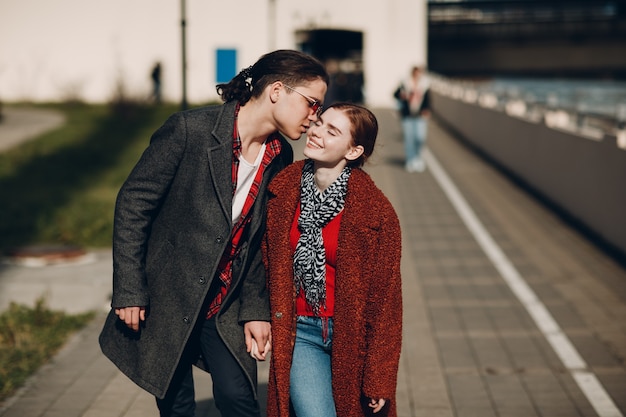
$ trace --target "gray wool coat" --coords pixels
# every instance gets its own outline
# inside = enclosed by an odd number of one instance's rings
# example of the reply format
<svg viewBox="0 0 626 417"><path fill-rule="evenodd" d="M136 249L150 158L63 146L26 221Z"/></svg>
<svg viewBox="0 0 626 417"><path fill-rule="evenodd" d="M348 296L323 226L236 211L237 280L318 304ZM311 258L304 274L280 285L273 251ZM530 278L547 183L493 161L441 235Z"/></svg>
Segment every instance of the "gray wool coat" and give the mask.
<svg viewBox="0 0 626 417"><path fill-rule="evenodd" d="M112 307L99 339L102 351L119 369L138 385L159 398L164 397L185 348L194 349L196 343L188 343L193 330L205 316L207 294L215 277L220 258L229 242L231 230L232 191L231 170L235 102L212 106L175 113L152 136L150 144L120 190L115 209L113 248L113 286ZM271 321L263 262L259 247L265 224L266 188L272 177L293 160L293 149L281 136L282 151L266 169L259 194L254 206L248 233L240 253L233 263L233 282L215 320L219 334L247 374L252 387L256 390L256 363L246 352L243 330L244 322L255 320ZM130 330L114 315L114 309L127 306L147 306L147 318L137 333ZM202 361L198 358L197 366L203 367Z"/></svg>

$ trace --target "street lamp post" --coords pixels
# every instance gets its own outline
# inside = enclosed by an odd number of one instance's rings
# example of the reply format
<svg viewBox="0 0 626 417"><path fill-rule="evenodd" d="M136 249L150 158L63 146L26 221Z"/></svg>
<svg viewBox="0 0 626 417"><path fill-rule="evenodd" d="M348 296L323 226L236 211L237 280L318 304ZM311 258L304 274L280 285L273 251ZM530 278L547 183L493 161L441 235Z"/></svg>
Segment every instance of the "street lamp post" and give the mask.
<svg viewBox="0 0 626 417"><path fill-rule="evenodd" d="M269 0L268 11L269 17L268 21L269 37L269 50L274 50L276 43L276 9L275 0Z"/></svg>
<svg viewBox="0 0 626 417"><path fill-rule="evenodd" d="M181 31L182 53L182 94L181 107L183 111L188 108L187 99L187 71L186 48L186 0L181 0Z"/></svg>

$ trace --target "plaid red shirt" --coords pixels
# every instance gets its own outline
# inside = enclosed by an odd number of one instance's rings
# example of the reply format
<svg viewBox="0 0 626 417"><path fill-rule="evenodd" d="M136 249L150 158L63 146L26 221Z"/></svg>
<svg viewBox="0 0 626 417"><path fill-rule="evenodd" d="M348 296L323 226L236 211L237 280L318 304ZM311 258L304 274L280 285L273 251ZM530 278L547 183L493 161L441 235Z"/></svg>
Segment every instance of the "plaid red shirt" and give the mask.
<svg viewBox="0 0 626 417"><path fill-rule="evenodd" d="M239 253L241 240L251 219L250 211L258 195L264 172L267 167L272 161L281 151L281 144L278 133L274 133L266 139L266 147L265 152L243 207L240 218L234 226L231 233L231 243L226 249L220 260L218 267L218 274L220 281L220 288L214 299L210 302L207 314L207 319L215 315L219 311L221 304L229 290L232 280L232 263ZM235 124L233 134L232 186L234 196L237 185L237 177L241 152L241 141L238 134L237 121L239 106L237 106L235 113Z"/></svg>

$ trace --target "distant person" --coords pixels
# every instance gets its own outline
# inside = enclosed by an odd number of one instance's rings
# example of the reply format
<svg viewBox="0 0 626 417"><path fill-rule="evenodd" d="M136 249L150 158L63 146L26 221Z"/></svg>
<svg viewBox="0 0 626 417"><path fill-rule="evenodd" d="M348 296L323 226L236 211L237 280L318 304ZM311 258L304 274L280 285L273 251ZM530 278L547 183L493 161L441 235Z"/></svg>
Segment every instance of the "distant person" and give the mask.
<svg viewBox="0 0 626 417"><path fill-rule="evenodd" d="M405 169L409 172L420 172L424 171L426 167L421 155L422 150L427 138L427 119L430 115L429 98L429 80L422 67L415 66L411 70L410 77L399 86L394 92L394 96L398 101L402 120L403 136L405 151Z"/></svg>
<svg viewBox="0 0 626 417"><path fill-rule="evenodd" d="M216 87L225 104L198 108L173 114L153 135L149 145L121 188L116 201L113 243L113 282L112 307L100 336L101 349L131 380L155 396L160 416L195 416L195 403L192 364L211 372L215 403L223 417L259 417L256 360L264 360L270 349L270 309L260 245L265 223L266 188L273 176L293 161L293 149L283 136L292 140L299 139L317 117L328 83L327 73L319 61L299 51L278 50L264 55L253 65L243 70L230 81Z"/></svg>
<svg viewBox="0 0 626 417"><path fill-rule="evenodd" d="M263 241L272 314L272 350L268 391L267 415L273 417L290 417L290 405L298 417L361 417L377 413L382 416L395 417L397 376L402 336L402 302L400 260L401 252L401 232L398 217L390 202L361 168L373 151L378 129L376 118L369 110L354 104L336 103L329 106L315 125L309 128L304 153L306 160L294 163L277 175L268 188L267 232Z"/></svg>
<svg viewBox="0 0 626 417"><path fill-rule="evenodd" d="M152 83L153 87L152 98L155 103L160 104L162 100L161 94L161 63L157 62L153 68L151 74Z"/></svg>

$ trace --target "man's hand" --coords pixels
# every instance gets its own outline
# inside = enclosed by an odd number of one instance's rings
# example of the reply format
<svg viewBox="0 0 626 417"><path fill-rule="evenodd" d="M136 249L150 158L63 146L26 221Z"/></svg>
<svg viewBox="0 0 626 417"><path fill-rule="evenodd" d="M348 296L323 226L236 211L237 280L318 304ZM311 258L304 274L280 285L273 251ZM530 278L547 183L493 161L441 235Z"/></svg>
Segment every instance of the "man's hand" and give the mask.
<svg viewBox="0 0 626 417"><path fill-rule="evenodd" d="M140 321L145 321L145 307L126 307L115 309L115 313L120 320L124 321L127 326L135 332L139 331Z"/></svg>
<svg viewBox="0 0 626 417"><path fill-rule="evenodd" d="M261 321L251 321L244 324L244 331L246 347L247 352L254 358L260 361L264 361L271 350L271 326L269 322Z"/></svg>

